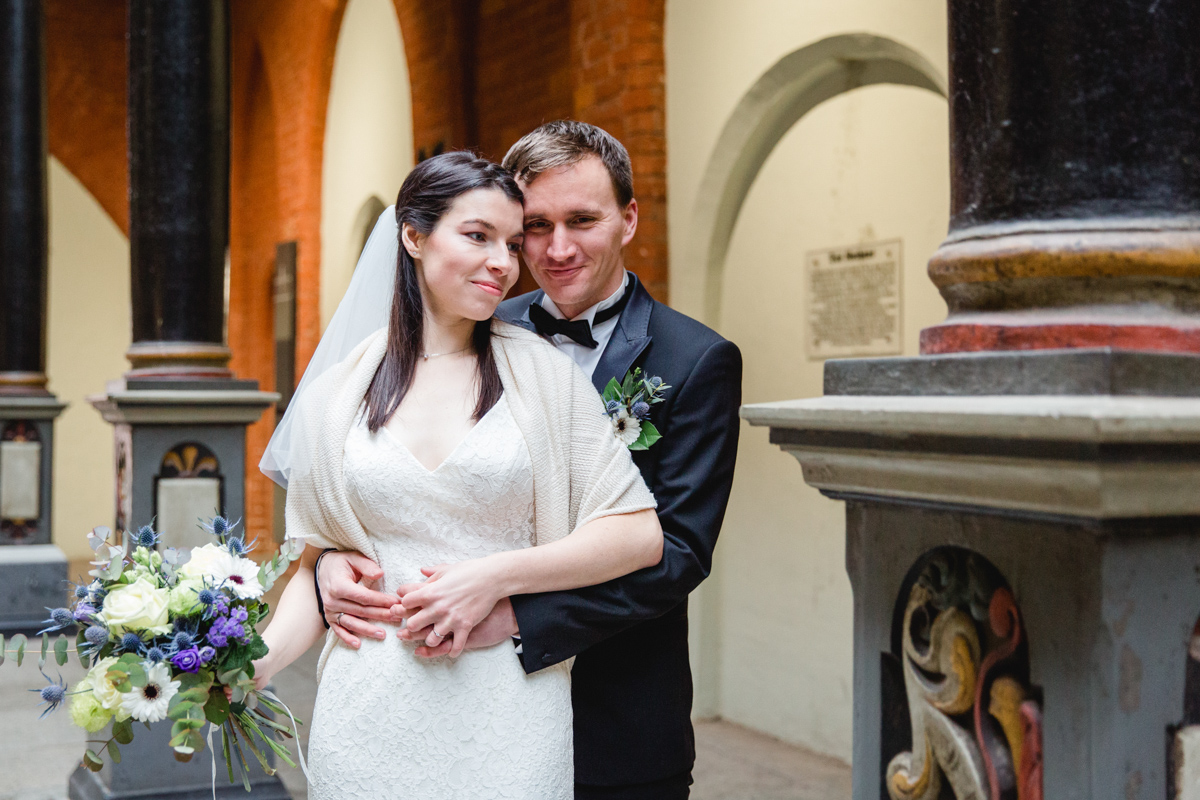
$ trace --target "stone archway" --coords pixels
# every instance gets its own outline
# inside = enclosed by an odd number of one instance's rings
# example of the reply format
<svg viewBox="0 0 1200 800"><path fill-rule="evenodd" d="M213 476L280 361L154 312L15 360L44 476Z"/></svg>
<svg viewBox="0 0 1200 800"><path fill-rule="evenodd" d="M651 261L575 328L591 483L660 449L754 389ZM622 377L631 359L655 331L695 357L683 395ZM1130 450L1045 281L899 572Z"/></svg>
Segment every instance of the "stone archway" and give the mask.
<svg viewBox="0 0 1200 800"><path fill-rule="evenodd" d="M726 122L704 172L690 228L693 232L689 261L704 264L704 323L716 327L720 316L722 279L729 245L742 204L766 159L784 135L801 118L820 103L857 88L880 84L893 84L927 89L943 97L947 95L946 79L937 68L918 52L894 40L869 34L847 34L827 38L797 50L777 61L746 93Z"/></svg>

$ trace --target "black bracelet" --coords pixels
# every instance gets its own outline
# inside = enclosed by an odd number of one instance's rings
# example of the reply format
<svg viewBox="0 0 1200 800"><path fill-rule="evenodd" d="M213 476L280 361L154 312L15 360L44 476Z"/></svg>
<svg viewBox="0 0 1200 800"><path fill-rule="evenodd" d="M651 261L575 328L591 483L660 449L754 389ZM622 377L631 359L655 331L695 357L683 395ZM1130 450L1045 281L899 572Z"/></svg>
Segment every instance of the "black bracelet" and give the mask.
<svg viewBox="0 0 1200 800"><path fill-rule="evenodd" d="M326 548L318 556L314 565L314 585L319 615L323 625L327 630L331 627L325 617L324 607L319 580L319 568L321 560L324 556L330 552L334 552L337 548Z"/></svg>

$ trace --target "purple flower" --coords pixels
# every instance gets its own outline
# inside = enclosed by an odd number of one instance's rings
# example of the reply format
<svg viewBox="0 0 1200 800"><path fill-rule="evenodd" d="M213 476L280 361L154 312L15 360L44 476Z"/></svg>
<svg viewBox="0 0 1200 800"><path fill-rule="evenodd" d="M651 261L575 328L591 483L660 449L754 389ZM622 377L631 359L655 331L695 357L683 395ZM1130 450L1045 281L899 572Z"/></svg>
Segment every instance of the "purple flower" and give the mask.
<svg viewBox="0 0 1200 800"><path fill-rule="evenodd" d="M91 617L95 614L95 610L93 606L88 603L81 602L76 604L73 613L74 620L78 622L85 622L90 621Z"/></svg>
<svg viewBox="0 0 1200 800"><path fill-rule="evenodd" d="M206 664L216 656L216 650L212 647L206 646L199 649L199 657L202 664Z"/></svg>
<svg viewBox="0 0 1200 800"><path fill-rule="evenodd" d="M203 662L200 652L197 648L193 647L177 652L170 660L175 667L185 672L194 673L198 672Z"/></svg>
<svg viewBox="0 0 1200 800"><path fill-rule="evenodd" d="M210 644L218 648L227 646L231 638L245 643L248 639L248 635L242 621L234 618L217 618L206 636ZM244 610L239 609L234 612L236 617L238 611L242 611L242 620L246 619Z"/></svg>

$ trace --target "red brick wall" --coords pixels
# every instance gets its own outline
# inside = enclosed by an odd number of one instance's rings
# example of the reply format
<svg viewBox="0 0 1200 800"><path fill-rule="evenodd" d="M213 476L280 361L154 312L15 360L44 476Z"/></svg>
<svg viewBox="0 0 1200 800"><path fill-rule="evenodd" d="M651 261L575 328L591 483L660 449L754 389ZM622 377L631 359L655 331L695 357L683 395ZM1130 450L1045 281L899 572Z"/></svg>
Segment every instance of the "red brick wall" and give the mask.
<svg viewBox="0 0 1200 800"><path fill-rule="evenodd" d="M571 43L575 117L602 127L624 143L632 158L636 199L639 205L639 227L635 238L626 251L626 265L639 275L653 296L665 303L668 299L664 59L663 52L663 31L665 0L571 0Z"/></svg>

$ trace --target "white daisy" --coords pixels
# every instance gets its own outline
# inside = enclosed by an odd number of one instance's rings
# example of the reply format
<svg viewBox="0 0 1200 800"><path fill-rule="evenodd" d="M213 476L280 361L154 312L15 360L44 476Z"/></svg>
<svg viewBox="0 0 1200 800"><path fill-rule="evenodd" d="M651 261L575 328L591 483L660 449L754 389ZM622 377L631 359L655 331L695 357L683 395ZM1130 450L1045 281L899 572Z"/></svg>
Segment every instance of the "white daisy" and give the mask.
<svg viewBox="0 0 1200 800"><path fill-rule="evenodd" d="M635 417L631 415L622 407L611 418L615 434L620 441L627 446L631 445L639 438L641 431L641 422Z"/></svg>
<svg viewBox="0 0 1200 800"><path fill-rule="evenodd" d="M227 554L222 558L215 559L208 570L216 584L228 586L239 599L252 599L260 597L265 592L258 578L260 567L253 560Z"/></svg>
<svg viewBox="0 0 1200 800"><path fill-rule="evenodd" d="M134 687L132 691L121 694L121 710L136 720L151 723L163 720L167 717L168 708L171 700L179 690L180 682L170 680L170 673L165 663L156 663L147 668L147 684L143 687Z"/></svg>

